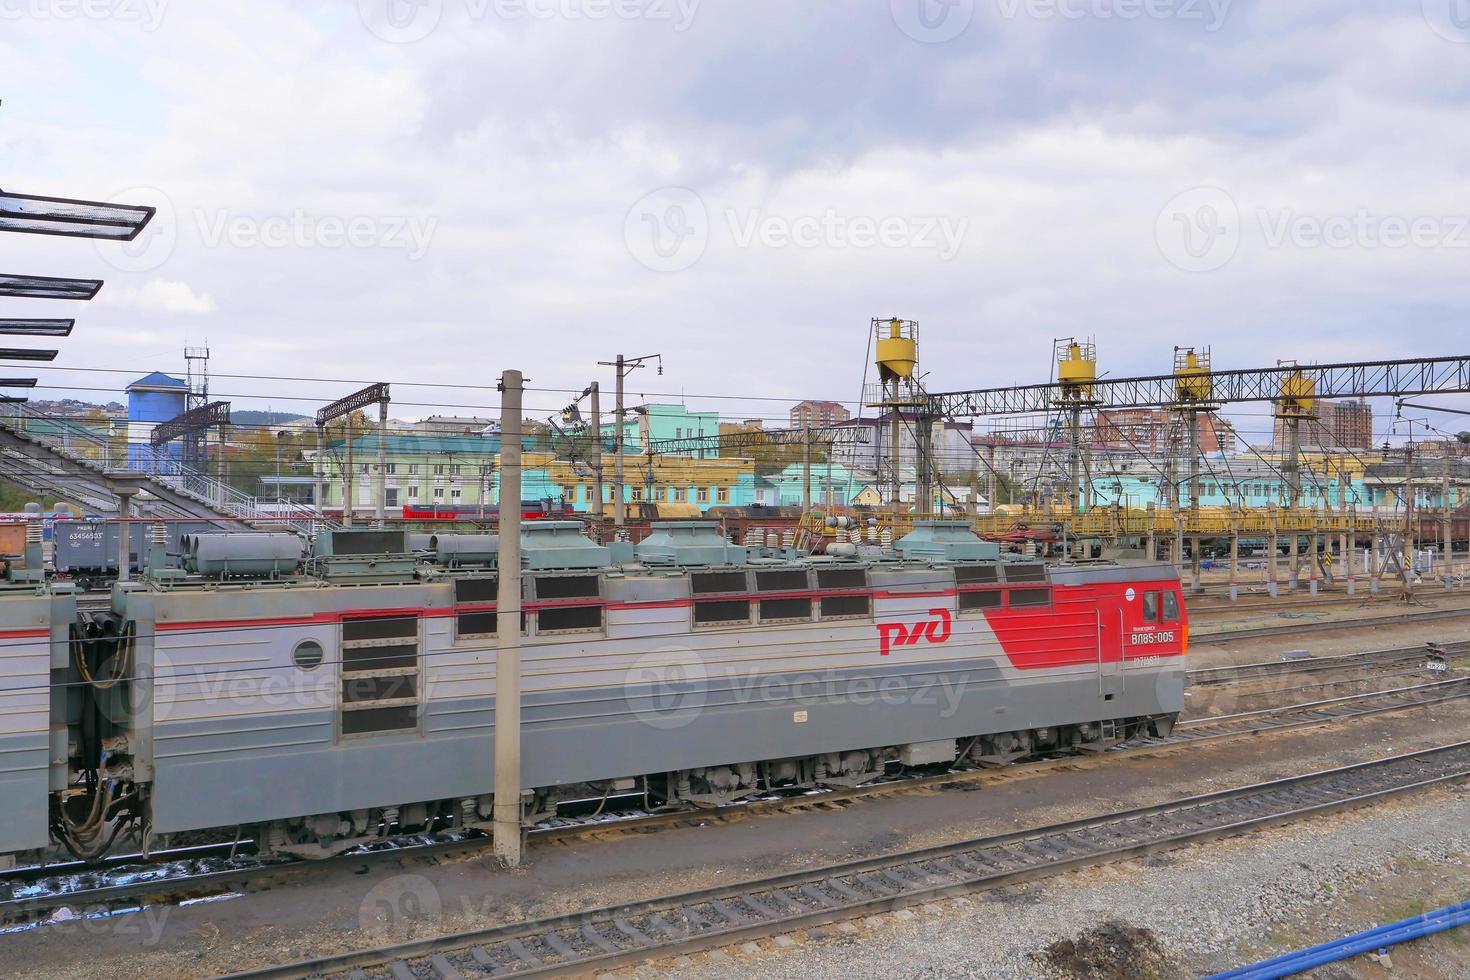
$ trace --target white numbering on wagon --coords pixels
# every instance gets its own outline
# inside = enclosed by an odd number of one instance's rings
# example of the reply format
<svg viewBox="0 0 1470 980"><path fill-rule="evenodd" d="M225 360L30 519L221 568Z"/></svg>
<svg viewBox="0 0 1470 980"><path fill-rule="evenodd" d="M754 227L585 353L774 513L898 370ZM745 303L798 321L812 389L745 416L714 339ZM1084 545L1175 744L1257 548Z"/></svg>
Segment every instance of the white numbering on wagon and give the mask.
<svg viewBox="0 0 1470 980"><path fill-rule="evenodd" d="M1130 640L1131 645L1151 645L1175 642L1175 631L1143 632L1131 633Z"/></svg>

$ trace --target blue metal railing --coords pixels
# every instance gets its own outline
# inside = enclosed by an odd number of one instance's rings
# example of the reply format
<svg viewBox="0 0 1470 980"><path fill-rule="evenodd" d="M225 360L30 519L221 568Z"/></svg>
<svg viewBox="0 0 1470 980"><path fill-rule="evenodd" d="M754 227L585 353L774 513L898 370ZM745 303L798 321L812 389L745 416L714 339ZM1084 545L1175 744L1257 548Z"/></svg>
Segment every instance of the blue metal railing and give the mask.
<svg viewBox="0 0 1470 980"><path fill-rule="evenodd" d="M1316 967L1366 953L1379 951L1400 943L1470 924L1470 900L1284 955L1252 965L1211 975L1207 980L1272 980L1297 974Z"/></svg>

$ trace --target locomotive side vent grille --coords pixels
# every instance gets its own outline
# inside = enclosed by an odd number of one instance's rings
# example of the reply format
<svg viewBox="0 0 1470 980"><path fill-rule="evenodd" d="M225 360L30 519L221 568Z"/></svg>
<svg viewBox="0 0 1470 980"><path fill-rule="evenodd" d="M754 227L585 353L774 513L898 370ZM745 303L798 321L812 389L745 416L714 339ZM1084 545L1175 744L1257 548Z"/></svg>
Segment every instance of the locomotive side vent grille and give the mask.
<svg viewBox="0 0 1470 980"><path fill-rule="evenodd" d="M498 613L494 610L468 610L455 612L455 640L463 640L493 638L497 633ZM498 576L479 576L454 579L456 604L471 604L494 603L498 601ZM527 631L527 615L524 611L521 615L521 629L523 636Z"/></svg>
<svg viewBox="0 0 1470 980"><path fill-rule="evenodd" d="M954 570L956 582L961 585L972 584L997 584L999 580L999 571L998 566L991 564L983 565L955 565Z"/></svg>
<svg viewBox="0 0 1470 980"><path fill-rule="evenodd" d="M1005 570L1005 580L1009 583L1021 583L1028 582L1045 583L1047 579L1045 566L1039 563L1018 563L1006 565Z"/></svg>
<svg viewBox="0 0 1470 980"><path fill-rule="evenodd" d="M774 571L758 571L755 576L757 591L764 592L801 591L809 588L807 574L804 569L790 569Z"/></svg>
<svg viewBox="0 0 1470 980"><path fill-rule="evenodd" d="M816 572L818 588L823 589L863 589L867 587L866 571L862 569L821 569Z"/></svg>
<svg viewBox="0 0 1470 980"><path fill-rule="evenodd" d="M345 619L342 624L342 658L338 708L340 733L344 736L361 736L416 731L420 720L420 621L418 616L399 615Z"/></svg>
<svg viewBox="0 0 1470 980"><path fill-rule="evenodd" d="M1024 607L1046 607L1051 605L1051 588L1026 588L1024 589L1013 589L1009 591L1009 604L1011 608Z"/></svg>
<svg viewBox="0 0 1470 980"><path fill-rule="evenodd" d="M536 582L536 596L541 599L598 598L601 594L599 576L557 576L537 577Z"/></svg>
<svg viewBox="0 0 1470 980"><path fill-rule="evenodd" d="M690 577L693 594L743 593L747 591L746 574L742 571L692 573Z"/></svg>
<svg viewBox="0 0 1470 980"><path fill-rule="evenodd" d="M543 607L537 611L537 634L549 634L602 631L604 627L604 610L601 604L601 579L595 575L578 575L574 576L540 576L535 580L536 598L542 600L592 599L594 604Z"/></svg>
<svg viewBox="0 0 1470 980"><path fill-rule="evenodd" d="M600 631L603 627L603 608L599 605L591 606L572 606L545 608L539 610L537 614L537 634L588 631Z"/></svg>
<svg viewBox="0 0 1470 980"><path fill-rule="evenodd" d="M854 618L868 618L871 614L871 604L870 597L866 595L847 595L845 596L823 596L820 600L820 611L822 620Z"/></svg>
<svg viewBox="0 0 1470 980"><path fill-rule="evenodd" d="M498 598L498 577L493 575L488 577L461 578L455 579L455 600L457 604L466 603L473 603L496 602Z"/></svg>
<svg viewBox="0 0 1470 980"><path fill-rule="evenodd" d="M697 600L694 604L693 618L695 626L727 625L741 623L749 623L751 618L751 603L744 599L722 599L720 600Z"/></svg>
<svg viewBox="0 0 1470 980"><path fill-rule="evenodd" d="M960 612L978 611L1001 608L1002 603L1002 594L999 590L964 591L958 594L958 608Z"/></svg>
<svg viewBox="0 0 1470 980"><path fill-rule="evenodd" d="M474 639L495 637L498 631L498 612L492 611L461 612L456 615L456 639ZM524 610L521 614L521 634L527 634L528 617Z"/></svg>
<svg viewBox="0 0 1470 980"><path fill-rule="evenodd" d="M759 600L759 614L761 622L787 622L810 621L812 617L812 601L808 598L771 598Z"/></svg>

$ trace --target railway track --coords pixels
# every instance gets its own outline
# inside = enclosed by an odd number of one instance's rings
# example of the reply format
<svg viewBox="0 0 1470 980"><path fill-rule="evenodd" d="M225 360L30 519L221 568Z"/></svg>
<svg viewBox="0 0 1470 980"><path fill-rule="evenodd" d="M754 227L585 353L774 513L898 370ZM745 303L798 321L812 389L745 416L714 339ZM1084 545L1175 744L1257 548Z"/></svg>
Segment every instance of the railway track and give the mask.
<svg viewBox="0 0 1470 980"><path fill-rule="evenodd" d="M1318 609L1332 607L1401 604L1401 583L1389 583L1385 578L1377 595L1368 591L1368 581L1365 576L1358 579L1360 590L1353 595L1324 591L1314 598L1304 584L1295 595L1287 593L1282 582L1282 594L1288 598L1269 599L1261 592L1261 601L1239 600L1233 603L1228 601L1228 588L1217 592L1206 592L1198 596L1190 595L1185 585L1185 604L1191 618L1218 615L1230 616L1242 612ZM1448 599L1456 599L1462 594L1458 592L1444 593L1428 583L1415 587L1418 594L1436 593ZM1465 611L1470 612L1470 606L1464 606Z"/></svg>
<svg viewBox="0 0 1470 980"><path fill-rule="evenodd" d="M1190 688L1207 687L1265 679L1348 670L1370 671L1379 668L1391 668L1425 663L1428 655L1427 645L1420 644L1327 657L1306 657L1193 669L1186 672ZM1456 641L1445 645L1446 652L1453 656L1470 651L1470 641Z"/></svg>
<svg viewBox="0 0 1470 980"><path fill-rule="evenodd" d="M589 973L785 933L950 898L1091 865L1123 860L1295 821L1470 777L1470 741L1417 752L1173 801L1116 813L916 850L878 856L621 905L230 974L230 980L283 980L322 976L365 980L434 977L444 980L488 976L552 976Z"/></svg>
<svg viewBox="0 0 1470 980"><path fill-rule="evenodd" d="M809 790L736 802L717 807L654 812L613 810L590 818L561 818L527 830L528 843L548 843L615 833L641 832L695 822L712 823L777 812L844 805L862 798L909 792L990 785L1052 771L1108 765L1118 758L1184 749L1204 743L1319 726L1446 703L1470 697L1470 676L1449 680L1181 722L1169 736L1127 742L1110 751L1080 756L1060 756L1003 767L953 770L937 773L910 774L853 787L813 793ZM326 862L289 859L263 860L247 853L229 858L230 845L206 845L157 854L148 864L121 858L100 868L78 869L75 864L0 873L0 922L33 922L50 910L65 907L99 912L218 894L308 874ZM352 851L331 860L363 863L448 857L482 851L491 839L484 834L445 837L427 835L384 842L382 847Z"/></svg>
<svg viewBox="0 0 1470 980"><path fill-rule="evenodd" d="M1190 636L1192 644L1211 644L1292 634L1398 625L1438 620L1470 617L1470 609L1457 608L1453 609L1430 609L1393 615L1347 620L1328 620L1304 622L1293 621L1243 629L1204 630L1192 628Z"/></svg>

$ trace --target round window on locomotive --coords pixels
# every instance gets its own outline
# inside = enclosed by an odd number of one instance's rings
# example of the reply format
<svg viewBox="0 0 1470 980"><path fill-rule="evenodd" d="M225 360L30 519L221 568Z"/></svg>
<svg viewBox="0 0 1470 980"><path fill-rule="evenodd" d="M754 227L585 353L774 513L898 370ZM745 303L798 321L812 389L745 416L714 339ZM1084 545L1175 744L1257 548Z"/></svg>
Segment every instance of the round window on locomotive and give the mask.
<svg viewBox="0 0 1470 980"><path fill-rule="evenodd" d="M310 671L321 665L324 659L324 651L322 646L318 641L309 639L297 644L293 652L293 661L297 667L305 671Z"/></svg>

